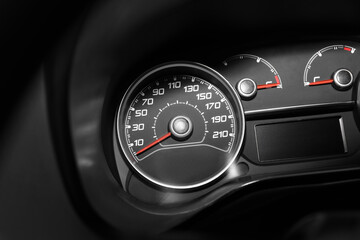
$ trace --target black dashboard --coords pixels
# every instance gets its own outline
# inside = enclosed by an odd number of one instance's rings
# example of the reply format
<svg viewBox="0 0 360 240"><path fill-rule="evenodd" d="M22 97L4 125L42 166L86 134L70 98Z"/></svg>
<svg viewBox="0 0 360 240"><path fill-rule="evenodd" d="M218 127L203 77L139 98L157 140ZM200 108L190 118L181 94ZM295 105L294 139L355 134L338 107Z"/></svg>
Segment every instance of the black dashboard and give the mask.
<svg viewBox="0 0 360 240"><path fill-rule="evenodd" d="M310 43L275 46L259 49L250 49L243 53L236 53L227 59L219 59L218 64L211 68L198 63L175 61L161 64L152 68L139 76L115 104L118 108L117 114L113 117L113 133L112 137L115 154L114 173L127 193L141 205L146 204L149 209L160 208L160 212L197 211L228 193L265 180L288 177L345 171L357 169L359 154L359 138L357 101L358 87L357 82L359 69L357 52L358 42L345 41L314 41ZM185 123L185 135L177 135L176 128L171 124L182 119Z"/></svg>
<svg viewBox="0 0 360 240"><path fill-rule="evenodd" d="M173 238L181 237L193 239L225 238L240 234L245 239L296 239L298 221L314 213L358 212L356 189L359 185L360 163L360 41L358 16L359 2L344 1L339 8L344 10L329 18L329 12L335 11L334 5L317 2L255 1L248 2L236 1L139 1L93 1L47 53L36 79L44 84L42 105L56 160L56 168L61 174L61 180L74 210L98 238ZM31 142L32 134L28 134L27 141Z"/></svg>
<svg viewBox="0 0 360 240"><path fill-rule="evenodd" d="M240 178L249 175L253 179L261 180L264 175L272 177L320 171L346 169L356 163L359 147L357 139L359 138L356 103L357 99L358 57L356 53L357 42L347 42L342 44L331 42L315 42L302 45L292 45L253 50L257 55L247 53L235 55L219 62L215 69L193 62L171 62L162 64L146 72L137 79L124 94L115 120L114 132L114 147L117 170L122 184L131 194L145 201L149 193L142 190L141 185L153 185L167 189L192 190L202 186L211 187L211 183L223 177L224 172L233 172L232 178ZM186 129L180 134L176 132L176 121ZM280 172L279 165L284 169ZM228 92L223 93L220 88Z"/></svg>
<svg viewBox="0 0 360 240"><path fill-rule="evenodd" d="M263 181L334 173L358 170L359 131L357 123L357 81L359 70L358 42L356 36L332 37L303 37L303 40L294 39L281 43L270 41L265 44L257 44L255 40L244 39L238 34L229 35L234 39L224 38L221 32L236 27L241 22L229 21L230 15L222 22L215 23L219 18L206 19L207 25L202 24L204 14L190 14L198 10L196 3L184 12L168 10L164 12L165 21L157 16L151 21L134 23L141 35L131 31L124 40L122 32L115 31L125 23L117 19L116 3L110 3L97 10L92 20L86 22L76 40L71 69L68 76L68 102L67 109L75 159L82 184L92 206L117 228L124 229L131 233L139 232L137 225L143 225L141 232L151 234L165 231L177 226L227 196ZM220 33L215 34L214 25ZM262 36L254 32L253 37ZM244 30L244 34L249 35L249 31ZM222 29L225 22L227 27Z"/></svg>

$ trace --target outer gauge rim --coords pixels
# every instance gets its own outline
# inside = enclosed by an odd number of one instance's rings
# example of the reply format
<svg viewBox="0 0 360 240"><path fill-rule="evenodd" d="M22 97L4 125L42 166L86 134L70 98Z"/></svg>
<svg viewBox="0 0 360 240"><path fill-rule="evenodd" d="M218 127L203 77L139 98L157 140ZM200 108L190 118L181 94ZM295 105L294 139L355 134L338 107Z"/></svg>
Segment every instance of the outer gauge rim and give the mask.
<svg viewBox="0 0 360 240"><path fill-rule="evenodd" d="M119 106L117 110L115 122L117 137L117 139L120 144L122 152L131 168L137 172L140 176L149 181L149 182L161 187L178 190L185 190L197 188L208 184L219 178L219 177L225 173L234 162L238 156L242 147L245 133L245 119L243 107L238 94L234 88L222 75L215 70L207 66L200 63L187 61L183 61L179 62L169 62L161 64L147 71L135 80L128 88L123 96ZM121 129L123 126L122 118L120 114L125 111L127 111L126 107L127 101L131 95L132 92L145 80L154 74L160 71L166 70L172 68L188 68L194 70L201 71L208 75L210 75L219 81L219 84L223 84L231 91L234 98L232 105L235 103L238 106L233 106L234 115L236 114L239 119L238 121L239 127L235 125L234 131L236 134L237 128L241 127L241 132L238 141L236 148L231 159L223 169L213 176L199 183L187 185L174 185L161 182L151 177L144 173L131 162L134 160L129 159L128 154L129 150L127 145L124 146L121 135L123 133ZM228 98L231 103L230 97L223 94ZM235 140L233 144L237 144Z"/></svg>

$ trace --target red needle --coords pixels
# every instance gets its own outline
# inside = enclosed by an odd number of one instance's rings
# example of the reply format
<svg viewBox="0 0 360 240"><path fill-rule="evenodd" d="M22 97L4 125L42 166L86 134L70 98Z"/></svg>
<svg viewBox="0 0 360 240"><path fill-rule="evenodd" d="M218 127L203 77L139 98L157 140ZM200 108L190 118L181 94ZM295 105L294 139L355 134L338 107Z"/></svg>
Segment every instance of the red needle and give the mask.
<svg viewBox="0 0 360 240"><path fill-rule="evenodd" d="M328 79L330 80L325 80L313 82L309 83L309 86L313 86L317 85L328 84L333 82L333 79Z"/></svg>
<svg viewBox="0 0 360 240"><path fill-rule="evenodd" d="M276 87L279 85L280 85L280 81L278 76L275 76L276 83L272 84L269 84L257 85L257 89L262 89Z"/></svg>
<svg viewBox="0 0 360 240"><path fill-rule="evenodd" d="M279 83L275 83L273 84L269 84L257 85L257 89L261 89L268 88L276 87L280 84Z"/></svg>
<svg viewBox="0 0 360 240"><path fill-rule="evenodd" d="M136 155L138 155L143 152L150 148L166 139L171 136L171 132L169 132L160 138L151 143L137 152Z"/></svg>

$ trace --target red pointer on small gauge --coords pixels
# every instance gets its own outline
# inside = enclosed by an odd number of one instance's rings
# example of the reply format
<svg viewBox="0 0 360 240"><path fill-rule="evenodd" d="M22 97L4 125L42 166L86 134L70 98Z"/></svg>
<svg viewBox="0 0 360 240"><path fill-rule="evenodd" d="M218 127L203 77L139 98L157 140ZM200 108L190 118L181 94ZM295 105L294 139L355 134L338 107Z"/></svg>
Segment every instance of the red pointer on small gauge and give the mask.
<svg viewBox="0 0 360 240"><path fill-rule="evenodd" d="M280 84L279 83L275 83L273 84L269 84L257 85L257 89L261 89L268 88L276 87Z"/></svg>
<svg viewBox="0 0 360 240"><path fill-rule="evenodd" d="M171 136L171 132L168 132L168 133L156 140L140 150L135 154L138 155L150 148L159 143L163 141L169 137Z"/></svg>
<svg viewBox="0 0 360 240"><path fill-rule="evenodd" d="M320 85L333 83L331 82L335 81L333 79L329 79L327 80L323 80L309 83L308 85L311 86Z"/></svg>
<svg viewBox="0 0 360 240"><path fill-rule="evenodd" d="M276 83L267 84L257 85L257 89L261 89L270 88L276 87L280 85L280 82L278 76L275 76Z"/></svg>

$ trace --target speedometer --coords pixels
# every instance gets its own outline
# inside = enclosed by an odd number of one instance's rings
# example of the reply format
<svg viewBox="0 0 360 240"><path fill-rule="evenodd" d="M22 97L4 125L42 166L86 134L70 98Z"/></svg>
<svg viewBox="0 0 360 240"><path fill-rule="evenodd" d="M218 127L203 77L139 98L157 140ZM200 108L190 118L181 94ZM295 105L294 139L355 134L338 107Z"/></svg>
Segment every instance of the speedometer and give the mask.
<svg viewBox="0 0 360 240"><path fill-rule="evenodd" d="M244 115L240 101L232 86L218 73L210 68L200 64L183 62L184 63L171 63L159 66L149 71L136 80L126 93L120 105L117 118L117 126L119 142L129 164L142 178L160 186L177 189L186 189L201 186L216 179L225 172L238 156L244 134Z"/></svg>

